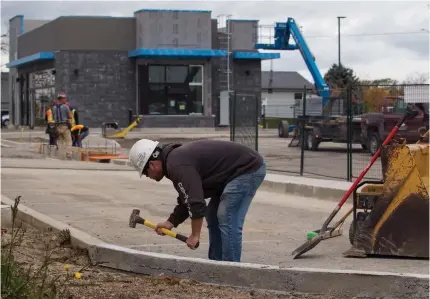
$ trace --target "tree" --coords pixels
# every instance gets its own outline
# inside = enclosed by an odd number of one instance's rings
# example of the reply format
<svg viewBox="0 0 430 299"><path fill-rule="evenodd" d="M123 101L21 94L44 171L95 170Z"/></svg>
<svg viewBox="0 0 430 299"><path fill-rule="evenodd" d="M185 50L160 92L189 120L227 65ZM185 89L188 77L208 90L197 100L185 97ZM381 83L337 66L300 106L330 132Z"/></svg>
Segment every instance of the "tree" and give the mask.
<svg viewBox="0 0 430 299"><path fill-rule="evenodd" d="M381 107L384 106L385 101L386 97L390 95L390 91L387 89L382 87L374 86L369 86L365 88L364 88L361 93L362 97L361 98L364 104L366 111L371 112L380 112Z"/></svg>
<svg viewBox="0 0 430 299"><path fill-rule="evenodd" d="M347 68L342 65L333 64L324 76L324 80L329 86L331 90L331 98L340 98L346 100L348 97L347 90L348 86L351 86L353 107L354 112L356 110L357 98L357 92L359 88L358 84L360 79L354 75L354 71L350 68ZM325 108L324 107L325 112L331 111L333 103L331 100Z"/></svg>
<svg viewBox="0 0 430 299"><path fill-rule="evenodd" d="M419 73L414 73L407 76L403 83L406 84L428 84L429 82L429 73L421 72L417 72Z"/></svg>
<svg viewBox="0 0 430 299"><path fill-rule="evenodd" d="M7 33L5 33L1 35L1 53L8 53L9 51L9 47L8 38L9 34Z"/></svg>
<svg viewBox="0 0 430 299"><path fill-rule="evenodd" d="M354 74L353 70L351 68L347 68L342 65L333 64L324 76L324 79L331 89L335 90L336 89L345 89L349 85L353 86L358 84L359 80Z"/></svg>

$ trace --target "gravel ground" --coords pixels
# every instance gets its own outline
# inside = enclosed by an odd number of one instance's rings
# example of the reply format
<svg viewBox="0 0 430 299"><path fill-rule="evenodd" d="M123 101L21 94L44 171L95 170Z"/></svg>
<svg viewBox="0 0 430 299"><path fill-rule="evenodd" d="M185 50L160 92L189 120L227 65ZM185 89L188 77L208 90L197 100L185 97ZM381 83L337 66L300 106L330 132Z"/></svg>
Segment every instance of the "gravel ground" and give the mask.
<svg viewBox="0 0 430 299"><path fill-rule="evenodd" d="M72 249L67 243L67 234L48 232L43 232L30 228L25 231L21 240L15 246L14 252L16 261L26 268L33 264L33 269L38 269L45 259L46 254L50 254L50 264L48 274L49 278L60 277L60 284L67 287L69 294L63 298L71 299L78 298L107 299L111 298L122 299L155 298L153 299L170 298L235 298L239 299L252 298L266 299L270 298L301 299L339 299L334 297L314 294L286 293L234 288L230 287L204 284L191 280L174 278L165 276L154 277L134 274L112 270L97 266L89 266L89 260L85 251ZM10 240L10 235L8 231L2 237L2 247ZM81 274L80 279L73 276L77 271Z"/></svg>

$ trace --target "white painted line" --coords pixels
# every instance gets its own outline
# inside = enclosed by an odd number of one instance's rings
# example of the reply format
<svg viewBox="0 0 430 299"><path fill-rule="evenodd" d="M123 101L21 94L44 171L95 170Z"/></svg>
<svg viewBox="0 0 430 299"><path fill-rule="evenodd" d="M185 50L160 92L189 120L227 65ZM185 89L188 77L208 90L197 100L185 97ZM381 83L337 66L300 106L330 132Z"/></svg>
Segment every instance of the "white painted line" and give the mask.
<svg viewBox="0 0 430 299"><path fill-rule="evenodd" d="M134 245L120 245L122 246L130 248L136 248L153 247L172 246L182 246L183 244L179 242L175 242L177 243L172 243L154 244ZM277 242L282 242L282 240L250 240L248 241L242 241L242 243L258 243ZM206 242L200 242L200 244L204 245L208 245L210 243Z"/></svg>

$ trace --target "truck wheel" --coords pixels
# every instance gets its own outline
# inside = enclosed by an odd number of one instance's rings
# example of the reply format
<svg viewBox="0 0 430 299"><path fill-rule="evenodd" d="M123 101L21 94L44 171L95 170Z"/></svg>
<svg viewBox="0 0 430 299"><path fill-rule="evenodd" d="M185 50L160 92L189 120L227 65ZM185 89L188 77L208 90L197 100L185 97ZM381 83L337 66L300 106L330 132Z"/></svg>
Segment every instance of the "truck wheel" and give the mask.
<svg viewBox="0 0 430 299"><path fill-rule="evenodd" d="M281 138L288 138L289 136L289 125L288 121L281 121L278 126L278 136Z"/></svg>
<svg viewBox="0 0 430 299"><path fill-rule="evenodd" d="M318 149L319 143L319 142L315 136L314 132L312 131L308 131L306 135L306 148L312 151L316 151Z"/></svg>
<svg viewBox="0 0 430 299"><path fill-rule="evenodd" d="M375 154L381 145L381 139L378 132L373 132L370 134L369 143L369 151L372 156Z"/></svg>

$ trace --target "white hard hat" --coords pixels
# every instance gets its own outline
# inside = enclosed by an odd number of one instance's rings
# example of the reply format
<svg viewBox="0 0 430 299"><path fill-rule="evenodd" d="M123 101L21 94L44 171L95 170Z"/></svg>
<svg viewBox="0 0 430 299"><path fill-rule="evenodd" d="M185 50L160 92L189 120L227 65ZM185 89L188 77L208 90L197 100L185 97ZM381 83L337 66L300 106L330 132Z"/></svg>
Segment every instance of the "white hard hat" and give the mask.
<svg viewBox="0 0 430 299"><path fill-rule="evenodd" d="M138 172L140 177L143 175L143 171L147 163L154 151L158 147L159 142L146 139L141 139L134 144L130 150L129 155L129 161Z"/></svg>

